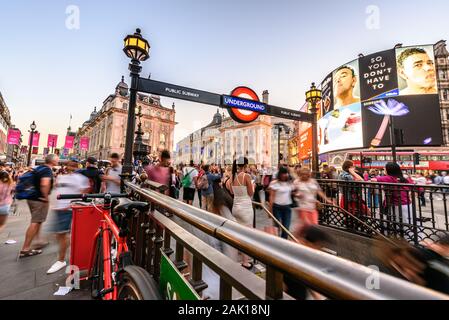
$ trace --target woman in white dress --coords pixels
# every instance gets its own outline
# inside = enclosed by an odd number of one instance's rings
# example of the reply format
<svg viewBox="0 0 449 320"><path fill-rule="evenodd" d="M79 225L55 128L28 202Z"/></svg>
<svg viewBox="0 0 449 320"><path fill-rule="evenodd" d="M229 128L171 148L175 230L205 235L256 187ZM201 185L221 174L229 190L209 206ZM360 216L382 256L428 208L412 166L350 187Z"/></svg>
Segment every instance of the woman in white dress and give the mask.
<svg viewBox="0 0 449 320"><path fill-rule="evenodd" d="M254 186L250 175L246 173L248 162L247 158L242 157L234 161L232 171L232 176L227 183L228 184L227 189L230 190L234 197L234 200L232 210L232 214L238 223L248 227L253 227L254 212L251 199L254 193ZM252 269L253 264L249 262L249 257L245 255L242 255L242 266L248 269Z"/></svg>

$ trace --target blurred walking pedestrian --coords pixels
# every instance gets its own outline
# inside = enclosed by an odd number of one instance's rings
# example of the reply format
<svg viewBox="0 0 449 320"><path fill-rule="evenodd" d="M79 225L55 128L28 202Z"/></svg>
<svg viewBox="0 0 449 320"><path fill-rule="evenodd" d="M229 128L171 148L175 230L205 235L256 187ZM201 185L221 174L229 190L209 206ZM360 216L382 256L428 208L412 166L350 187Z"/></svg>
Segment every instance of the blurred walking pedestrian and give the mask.
<svg viewBox="0 0 449 320"><path fill-rule="evenodd" d="M41 242L36 244L36 249L31 249L32 242L34 238L40 238L40 232L42 224L45 222L48 214L49 206L49 197L53 184L53 175L52 168L58 165L59 157L54 154L48 154L45 159L45 164L37 167L32 172L35 183L35 193L33 197L27 200L31 215L31 221L25 235L25 240L19 255L20 258L32 256L43 253L42 252L41 248L47 244L46 242L41 239Z"/></svg>
<svg viewBox="0 0 449 320"><path fill-rule="evenodd" d="M13 180L11 176L5 171L0 171L0 234L5 227L10 210L13 200L12 193L15 185Z"/></svg>
<svg viewBox="0 0 449 320"><path fill-rule="evenodd" d="M88 193L100 193L100 192L102 185L102 177L103 173L101 172L97 166L98 160L94 157L88 157L86 161L86 168L77 171L77 173L79 173L83 175L88 178L90 186L89 189Z"/></svg>
<svg viewBox="0 0 449 320"><path fill-rule="evenodd" d="M291 221L292 199L292 195L294 191L295 187L293 183L289 178L289 173L287 167L280 167L278 172L277 179L271 182L269 186L270 194L269 200L270 208L274 215L277 220L289 231ZM286 231L282 229L281 233L281 237L288 240L288 235Z"/></svg>
<svg viewBox="0 0 449 320"><path fill-rule="evenodd" d="M151 166L146 167L146 172L148 176L148 180L158 183L164 186L165 191L163 192L168 196L170 191L171 180L170 169L169 170L171 158L169 150L163 150L160 154L160 160L158 164Z"/></svg>
<svg viewBox="0 0 449 320"><path fill-rule="evenodd" d="M56 200L52 207L52 220L49 221L49 227L48 231L55 234L59 244L58 260L48 269L47 274L52 274L67 266L65 258L69 243L68 235L71 230L72 215L71 200ZM56 194L82 194L88 192L90 185L87 177L75 172L79 165L74 161L69 161L66 168L66 174L59 175L56 179L55 186L55 190Z"/></svg>
<svg viewBox="0 0 449 320"><path fill-rule="evenodd" d="M184 167L182 172L183 176L181 182L183 189L183 201L188 204L192 205L194 200L196 187L196 183L198 175L198 171L194 166L192 159L189 166Z"/></svg>
<svg viewBox="0 0 449 320"><path fill-rule="evenodd" d="M312 178L310 169L306 168L302 168L299 173L299 177L295 181L295 198L298 202L298 206L295 210L298 214L300 225L296 226L294 233L300 237L304 237L304 230L311 225L318 225L319 215L317 208L317 196L321 197L326 203L333 204L332 200L328 199L316 180Z"/></svg>
<svg viewBox="0 0 449 320"><path fill-rule="evenodd" d="M252 183L250 175L246 173L248 163L248 159L245 157L241 157L237 160L234 160L232 170L232 178L227 182L228 188L234 196L232 213L238 223L248 227L253 227L253 223L254 213L251 199L254 193L254 187ZM242 266L248 269L252 269L254 264L249 262L249 257L243 254L242 261Z"/></svg>

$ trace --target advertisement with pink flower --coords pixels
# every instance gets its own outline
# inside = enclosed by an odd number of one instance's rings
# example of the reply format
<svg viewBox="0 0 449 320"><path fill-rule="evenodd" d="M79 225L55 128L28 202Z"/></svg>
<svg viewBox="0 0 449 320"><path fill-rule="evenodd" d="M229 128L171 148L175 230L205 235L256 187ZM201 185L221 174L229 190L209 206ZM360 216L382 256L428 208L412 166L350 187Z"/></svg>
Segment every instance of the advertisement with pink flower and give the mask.
<svg viewBox="0 0 449 320"><path fill-rule="evenodd" d="M404 139L402 146L440 146L442 143L441 118L438 95L412 95L410 96L400 96L369 101L363 103L362 112L363 118L365 123L364 128L364 143L365 147L380 147L391 146L390 125L392 123L394 129L402 131L402 135Z"/></svg>

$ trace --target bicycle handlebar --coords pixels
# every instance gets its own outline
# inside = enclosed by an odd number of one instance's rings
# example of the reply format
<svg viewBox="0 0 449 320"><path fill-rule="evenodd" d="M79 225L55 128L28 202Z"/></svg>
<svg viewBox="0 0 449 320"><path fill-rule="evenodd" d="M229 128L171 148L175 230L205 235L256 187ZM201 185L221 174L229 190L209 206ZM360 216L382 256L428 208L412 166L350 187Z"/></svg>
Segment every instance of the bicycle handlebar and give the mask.
<svg viewBox="0 0 449 320"><path fill-rule="evenodd" d="M97 198L104 199L106 194L109 194L107 193L103 194L61 194L57 195L57 199L59 200L68 199L82 199L84 200ZM112 199L113 198L124 198L128 197L128 194L124 193L123 194L109 193Z"/></svg>

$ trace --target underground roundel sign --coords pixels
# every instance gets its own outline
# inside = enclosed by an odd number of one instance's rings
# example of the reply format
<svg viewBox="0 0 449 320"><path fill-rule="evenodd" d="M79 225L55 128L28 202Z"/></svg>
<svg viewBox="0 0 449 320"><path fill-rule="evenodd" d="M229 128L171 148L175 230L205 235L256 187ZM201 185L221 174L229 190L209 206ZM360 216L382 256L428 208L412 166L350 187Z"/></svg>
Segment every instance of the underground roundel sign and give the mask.
<svg viewBox="0 0 449 320"><path fill-rule="evenodd" d="M266 106L262 103L259 102L259 98L255 91L247 87L241 86L234 89L229 96L224 95L222 103L225 108L227 106L230 117L237 122L242 123L249 123L256 120L260 113L266 113Z"/></svg>

